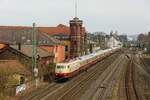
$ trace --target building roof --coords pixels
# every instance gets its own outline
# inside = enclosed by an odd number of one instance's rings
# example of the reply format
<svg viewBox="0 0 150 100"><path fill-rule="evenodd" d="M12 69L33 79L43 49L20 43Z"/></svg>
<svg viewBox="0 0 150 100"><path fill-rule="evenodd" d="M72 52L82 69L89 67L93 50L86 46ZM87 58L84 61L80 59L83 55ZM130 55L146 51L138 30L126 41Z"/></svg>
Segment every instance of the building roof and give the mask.
<svg viewBox="0 0 150 100"><path fill-rule="evenodd" d="M23 30L32 29L32 27L28 26L0 26L0 30Z"/></svg>
<svg viewBox="0 0 150 100"><path fill-rule="evenodd" d="M50 35L62 34L66 35L70 35L70 27L62 24L60 24L54 27L37 27L38 31L44 33L46 33ZM0 26L0 30L28 30L33 28L29 26ZM85 32L86 31L85 27L83 27L83 31Z"/></svg>
<svg viewBox="0 0 150 100"><path fill-rule="evenodd" d="M41 32L47 33L51 35L59 34L63 34L70 35L70 28L68 26L61 24L57 25L59 26L53 27L38 27L38 30Z"/></svg>
<svg viewBox="0 0 150 100"><path fill-rule="evenodd" d="M16 30L10 30L12 29L6 30L0 29L0 41L1 41L11 44L15 44L19 43L27 45L27 44L30 45L32 44L32 37L33 29L26 29L20 30L22 29ZM39 46L40 45L63 45L60 41L56 39L51 37L45 33L40 32L36 30L37 38Z"/></svg>
<svg viewBox="0 0 150 100"><path fill-rule="evenodd" d="M68 26L61 24L57 25L59 26L53 27L37 27L38 30L43 33L43 32L49 34L70 34L70 28ZM32 27L28 26L0 26L0 30L25 30L32 29Z"/></svg>
<svg viewBox="0 0 150 100"><path fill-rule="evenodd" d="M21 50L18 50L18 45L10 45L10 47L25 55L29 57L32 57L32 47L33 49L32 45L21 45ZM39 55L41 57L45 57L54 56L54 54L53 53L49 53L49 52L39 47L37 47L37 55Z"/></svg>
<svg viewBox="0 0 150 100"><path fill-rule="evenodd" d="M16 60L0 60L0 72L4 74L5 75L19 74L23 74L23 75L27 76L31 75L31 72L24 67L26 66L24 66L19 62Z"/></svg>

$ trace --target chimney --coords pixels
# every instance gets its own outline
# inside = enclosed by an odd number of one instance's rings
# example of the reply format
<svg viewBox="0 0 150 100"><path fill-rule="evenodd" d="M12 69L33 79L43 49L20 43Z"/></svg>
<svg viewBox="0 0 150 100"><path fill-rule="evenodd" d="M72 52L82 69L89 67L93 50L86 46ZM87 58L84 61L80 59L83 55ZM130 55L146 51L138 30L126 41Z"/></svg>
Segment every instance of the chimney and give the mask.
<svg viewBox="0 0 150 100"><path fill-rule="evenodd" d="M21 48L21 43L18 43L18 49L20 52Z"/></svg>
<svg viewBox="0 0 150 100"><path fill-rule="evenodd" d="M36 24L35 23L32 24L33 28L34 30L36 26Z"/></svg>

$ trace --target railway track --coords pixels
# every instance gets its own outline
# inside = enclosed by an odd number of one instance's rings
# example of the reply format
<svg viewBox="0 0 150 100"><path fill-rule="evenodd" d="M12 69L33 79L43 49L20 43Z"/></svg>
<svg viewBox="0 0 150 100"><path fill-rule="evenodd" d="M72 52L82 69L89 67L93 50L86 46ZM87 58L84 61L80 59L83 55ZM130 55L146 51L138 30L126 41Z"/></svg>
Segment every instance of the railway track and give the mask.
<svg viewBox="0 0 150 100"><path fill-rule="evenodd" d="M142 85L142 91L143 89L142 95L143 99L146 100L150 100L150 68L148 63L146 62L149 61L142 58L144 57L140 57L141 64L144 66L142 67L145 73L144 74L142 77L143 81L140 83L144 83Z"/></svg>
<svg viewBox="0 0 150 100"><path fill-rule="evenodd" d="M58 100L68 100L68 97L71 97L73 99L74 97L74 99L79 96L77 95L80 95L82 90L84 90L85 87L86 89L87 85L88 87L90 83L94 81L91 80L98 78L96 77L101 74L98 74L100 73L95 72L91 73L88 77L89 78L86 78L78 83L78 84L75 85L67 91L60 97L59 96ZM79 91L81 92L78 92Z"/></svg>
<svg viewBox="0 0 150 100"><path fill-rule="evenodd" d="M103 72L101 76L99 76L99 77L93 85L92 87L91 85L91 89L88 90L90 91L86 91L88 92L84 94L83 98L80 99L82 100L105 100L109 97L111 97L112 91L114 87L116 81L115 79L118 74L118 73L122 68L122 66L121 65L125 62L121 62L123 61L123 56L120 58L119 58L111 65Z"/></svg>
<svg viewBox="0 0 150 100"><path fill-rule="evenodd" d="M60 99L60 96L58 92L63 90L69 89L74 86L76 85L74 84L81 84L83 80L87 80L88 79L87 77L92 77L93 74L89 75L86 76L87 72L84 72L82 73L76 77L72 79L68 82L60 84L56 83L52 83L54 84L48 86L41 90L36 92L36 93L30 95L26 98L22 99L23 100L47 100L45 99L49 100L49 96L50 97L52 96L51 100L55 100L57 99L53 97L57 97L58 100L58 96ZM102 61L98 63L87 71L90 72L95 73L95 71L99 69L100 70L105 70L105 67L112 63L114 59L119 55L117 54L115 54ZM100 65L98 64L101 64L100 69L96 67L96 66ZM106 66L103 68L101 68L101 66ZM64 90L62 94L61 92L62 96L64 92ZM68 89L67 88L65 87L68 87ZM86 77L84 77L85 75ZM55 93L56 92L58 93ZM54 95L56 96L53 96Z"/></svg>
<svg viewBox="0 0 150 100"><path fill-rule="evenodd" d="M62 89L53 95L50 96L40 100L49 100L50 97L51 99L52 100L77 100L78 97L80 97L80 95L86 91L86 90L94 80L96 80L97 77L111 64L116 57L117 56L112 56L114 57L109 58L109 61L108 59L104 60L101 62L95 65L92 70L88 71L87 75L81 76L83 77L78 77L77 80L73 81L73 83L66 87Z"/></svg>
<svg viewBox="0 0 150 100"><path fill-rule="evenodd" d="M134 67L135 67L133 62L133 58L131 57L130 56L130 61L128 65L125 78L125 82L126 92L127 100L141 100L138 94L135 84L135 80L133 79L135 79L134 74L134 69L135 71Z"/></svg>
<svg viewBox="0 0 150 100"><path fill-rule="evenodd" d="M38 100L38 99L43 97L44 96L50 92L48 91L51 91L55 89L56 88L60 87L62 85L59 84L53 83L49 85L45 87L45 88L38 91L33 94L32 94L27 97L23 97L25 98L21 100Z"/></svg>
<svg viewBox="0 0 150 100"><path fill-rule="evenodd" d="M147 64L145 60L144 62L144 60L141 56L140 59L142 63L144 66L146 72L150 75L150 68L148 64Z"/></svg>

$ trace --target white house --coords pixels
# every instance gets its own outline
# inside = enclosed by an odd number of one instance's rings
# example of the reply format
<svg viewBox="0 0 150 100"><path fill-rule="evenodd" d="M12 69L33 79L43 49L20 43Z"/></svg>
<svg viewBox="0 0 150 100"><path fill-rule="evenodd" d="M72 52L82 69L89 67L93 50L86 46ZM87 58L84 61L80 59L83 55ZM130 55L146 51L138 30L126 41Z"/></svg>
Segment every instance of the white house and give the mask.
<svg viewBox="0 0 150 100"><path fill-rule="evenodd" d="M108 39L107 43L107 47L110 48L117 47L121 47L122 45L122 43L117 39L112 36Z"/></svg>

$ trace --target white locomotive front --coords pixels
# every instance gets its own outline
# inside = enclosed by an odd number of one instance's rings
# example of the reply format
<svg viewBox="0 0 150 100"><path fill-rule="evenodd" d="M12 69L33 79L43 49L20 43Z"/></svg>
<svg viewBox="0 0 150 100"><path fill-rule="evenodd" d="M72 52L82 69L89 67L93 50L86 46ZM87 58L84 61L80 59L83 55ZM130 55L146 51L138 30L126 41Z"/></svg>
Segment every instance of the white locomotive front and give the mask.
<svg viewBox="0 0 150 100"><path fill-rule="evenodd" d="M80 60L75 60L70 62L66 63L68 62L64 63L61 63L57 64L55 70L55 74L56 78L68 78L72 76L77 73L76 70L77 72L77 68L78 70L80 66L80 62L79 64Z"/></svg>

